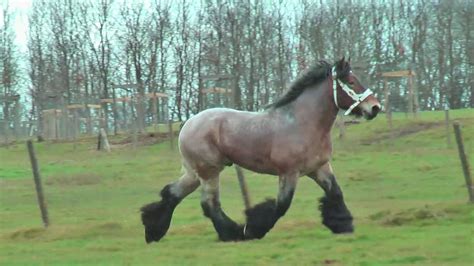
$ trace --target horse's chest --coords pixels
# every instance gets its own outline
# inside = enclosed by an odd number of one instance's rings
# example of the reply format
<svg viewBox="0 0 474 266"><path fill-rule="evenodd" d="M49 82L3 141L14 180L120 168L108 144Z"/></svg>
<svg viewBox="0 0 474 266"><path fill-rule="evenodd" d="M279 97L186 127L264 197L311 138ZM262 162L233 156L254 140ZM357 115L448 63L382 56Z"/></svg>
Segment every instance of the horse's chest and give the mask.
<svg viewBox="0 0 474 266"><path fill-rule="evenodd" d="M330 158L331 157L324 154L317 154L317 155L310 157L307 159L303 167L303 172L310 172L314 171L318 169L329 161Z"/></svg>
<svg viewBox="0 0 474 266"><path fill-rule="evenodd" d="M308 147L305 158L302 171L303 170L305 172L309 172L314 171L318 169L330 160L332 152L332 147L330 142L328 141L324 141L326 142L319 143L319 145L313 145L309 147Z"/></svg>

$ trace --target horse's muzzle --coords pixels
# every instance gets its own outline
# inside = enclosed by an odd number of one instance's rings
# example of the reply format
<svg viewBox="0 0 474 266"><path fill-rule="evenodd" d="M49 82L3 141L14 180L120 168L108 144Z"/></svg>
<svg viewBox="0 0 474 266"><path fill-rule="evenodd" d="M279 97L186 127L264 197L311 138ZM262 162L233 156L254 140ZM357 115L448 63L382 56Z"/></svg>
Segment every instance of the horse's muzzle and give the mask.
<svg viewBox="0 0 474 266"><path fill-rule="evenodd" d="M379 112L380 112L381 108L380 104L375 104L370 108L366 108L370 110L365 110L367 109L363 108L363 112L364 116L367 120L371 120L376 117Z"/></svg>

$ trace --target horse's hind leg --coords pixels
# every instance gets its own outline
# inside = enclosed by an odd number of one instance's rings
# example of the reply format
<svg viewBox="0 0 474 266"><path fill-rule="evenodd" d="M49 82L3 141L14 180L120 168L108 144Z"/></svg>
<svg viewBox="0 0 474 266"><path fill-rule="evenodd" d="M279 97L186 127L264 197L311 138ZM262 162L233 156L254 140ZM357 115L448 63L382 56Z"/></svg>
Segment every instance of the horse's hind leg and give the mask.
<svg viewBox="0 0 474 266"><path fill-rule="evenodd" d="M162 200L158 202L154 202L146 205L141 208L142 215L141 213L142 222L145 227L145 239L147 243L154 241L158 241L165 235L169 228L173 212L175 208L180 202L184 198L196 189L199 185L199 180L193 172L193 171L185 168L185 172L181 178L175 182L167 185L162 189L160 193Z"/></svg>
<svg viewBox="0 0 474 266"><path fill-rule="evenodd" d="M228 217L221 208L219 196L219 171L215 170L213 174L207 175L206 179L201 178L202 192L201 205L205 216L211 219L212 222L215 229L218 234L219 240L224 241L234 241L243 240L243 226L239 225Z"/></svg>
<svg viewBox="0 0 474 266"><path fill-rule="evenodd" d="M325 191L325 196L320 199L320 208L323 220L323 224L329 228L334 233L350 233L354 231L353 222L353 218L344 201L342 190L340 188L332 171L332 169L329 163L328 163L315 173L308 175L311 178L316 181L321 188Z"/></svg>
<svg viewBox="0 0 474 266"><path fill-rule="evenodd" d="M281 175L279 179L279 191L277 200L269 199L246 210L247 222L244 231L244 237L246 240L255 239L255 238L259 239L263 238L268 231L271 230L280 217L282 217L290 207L296 185L298 178L298 174L288 174L286 175Z"/></svg>

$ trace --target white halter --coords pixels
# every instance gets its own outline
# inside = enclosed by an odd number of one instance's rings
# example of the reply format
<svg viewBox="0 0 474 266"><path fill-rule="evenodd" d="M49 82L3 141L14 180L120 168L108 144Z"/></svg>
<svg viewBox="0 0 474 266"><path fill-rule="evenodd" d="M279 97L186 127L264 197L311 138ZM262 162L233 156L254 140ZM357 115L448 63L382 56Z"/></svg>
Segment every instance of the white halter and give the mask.
<svg viewBox="0 0 474 266"><path fill-rule="evenodd" d="M369 96L373 94L373 93L370 89L366 89L363 93L359 94L357 93L345 84L341 82L340 84L338 80L337 79L337 73L335 69L335 67L332 68L333 84L333 91L334 101L338 109L340 109L337 99L337 85L339 84L344 92L354 100L354 103L348 108L344 114L345 115L349 115L355 107L356 107Z"/></svg>

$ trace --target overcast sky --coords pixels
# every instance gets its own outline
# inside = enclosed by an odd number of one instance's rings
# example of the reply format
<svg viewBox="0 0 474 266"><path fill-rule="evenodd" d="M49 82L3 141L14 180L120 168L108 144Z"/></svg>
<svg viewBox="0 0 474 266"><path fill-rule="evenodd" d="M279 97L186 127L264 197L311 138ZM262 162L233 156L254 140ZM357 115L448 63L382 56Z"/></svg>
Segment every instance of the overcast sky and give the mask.
<svg viewBox="0 0 474 266"><path fill-rule="evenodd" d="M11 13L13 14L13 18L16 38L20 50L24 52L26 51L27 37L28 23L28 19L27 15L30 8L33 0L0 0L1 6L1 10L5 9L8 4ZM3 24L3 12L0 12L0 24Z"/></svg>

